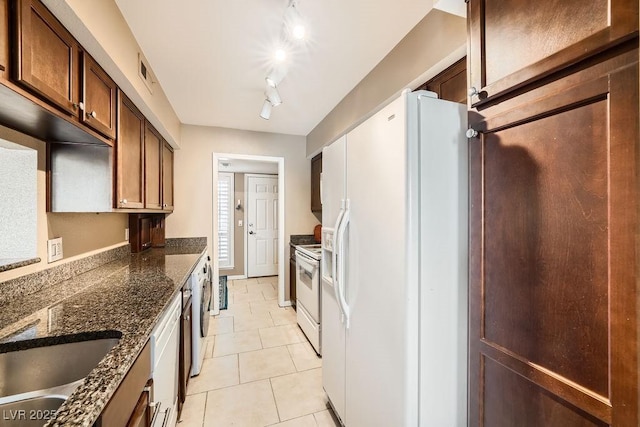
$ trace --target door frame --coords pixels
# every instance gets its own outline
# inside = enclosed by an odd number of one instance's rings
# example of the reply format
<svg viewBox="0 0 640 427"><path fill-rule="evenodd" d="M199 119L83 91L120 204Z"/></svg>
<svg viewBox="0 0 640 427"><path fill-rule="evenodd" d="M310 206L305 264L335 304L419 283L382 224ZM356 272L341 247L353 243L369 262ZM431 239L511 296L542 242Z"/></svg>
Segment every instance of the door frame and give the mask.
<svg viewBox="0 0 640 427"><path fill-rule="evenodd" d="M249 196L248 195L248 179L251 177L275 177L279 178L279 175L275 176L273 174L253 173L244 173L245 202L244 216L245 232L243 233L244 243L244 275L249 279L248 268L248 233L246 232L248 221L248 205L247 201ZM278 271L280 274L280 256L278 253ZM278 178L278 195L280 192L280 181ZM278 215L280 218L280 206L278 206ZM278 239L280 239L280 233L278 233ZM278 223L278 227L280 227L280 223Z"/></svg>
<svg viewBox="0 0 640 427"><path fill-rule="evenodd" d="M285 186L284 182L285 170L284 157L253 155L229 153L218 153L214 152L212 156L212 175L213 189L217 189L218 181L218 164L220 160L224 158L228 159L247 160L278 163L278 208L279 212L278 225L278 305L281 307L291 306L291 300L285 300L285 263L282 261L285 260ZM213 191L212 204L213 219L212 224L213 229L211 242L213 254L218 253L218 239L217 208L217 191ZM212 256L214 283L219 283L219 267L217 257ZM246 243L245 245L245 268L246 266ZM286 265L288 269L288 263Z"/></svg>

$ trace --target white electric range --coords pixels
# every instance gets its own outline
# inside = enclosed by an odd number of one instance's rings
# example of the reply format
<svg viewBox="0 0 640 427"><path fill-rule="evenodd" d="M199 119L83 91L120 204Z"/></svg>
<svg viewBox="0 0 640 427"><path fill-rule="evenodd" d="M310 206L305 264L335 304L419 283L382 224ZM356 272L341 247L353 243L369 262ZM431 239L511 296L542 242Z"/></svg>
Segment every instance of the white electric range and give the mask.
<svg viewBox="0 0 640 427"><path fill-rule="evenodd" d="M300 245L296 246L296 293L297 321L300 327L317 353L321 356L321 319L320 315L321 311L321 282L320 265L322 248L320 244L314 244L312 245Z"/></svg>

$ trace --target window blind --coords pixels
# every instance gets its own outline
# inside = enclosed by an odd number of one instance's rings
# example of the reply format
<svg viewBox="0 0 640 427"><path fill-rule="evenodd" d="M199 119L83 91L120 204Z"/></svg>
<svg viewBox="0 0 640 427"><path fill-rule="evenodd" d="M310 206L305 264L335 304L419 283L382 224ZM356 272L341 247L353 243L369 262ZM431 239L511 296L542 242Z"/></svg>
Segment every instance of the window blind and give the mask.
<svg viewBox="0 0 640 427"><path fill-rule="evenodd" d="M218 177L218 250L219 268L234 268L233 248L234 236L234 219L233 208L234 186L234 173L219 172Z"/></svg>

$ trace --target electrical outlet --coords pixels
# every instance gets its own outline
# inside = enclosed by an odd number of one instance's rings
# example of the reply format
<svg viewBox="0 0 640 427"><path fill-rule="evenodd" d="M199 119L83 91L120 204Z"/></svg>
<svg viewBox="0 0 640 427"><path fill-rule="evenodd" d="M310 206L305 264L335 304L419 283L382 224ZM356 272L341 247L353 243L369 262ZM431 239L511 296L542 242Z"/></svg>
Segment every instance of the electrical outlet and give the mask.
<svg viewBox="0 0 640 427"><path fill-rule="evenodd" d="M125 228L125 241L129 241L129 228Z"/></svg>
<svg viewBox="0 0 640 427"><path fill-rule="evenodd" d="M63 258L63 251L62 238L56 238L47 241L47 246L48 264L59 260Z"/></svg>
<svg viewBox="0 0 640 427"><path fill-rule="evenodd" d="M241 219L239 220L238 221L238 227L242 227L243 225L243 220Z"/></svg>

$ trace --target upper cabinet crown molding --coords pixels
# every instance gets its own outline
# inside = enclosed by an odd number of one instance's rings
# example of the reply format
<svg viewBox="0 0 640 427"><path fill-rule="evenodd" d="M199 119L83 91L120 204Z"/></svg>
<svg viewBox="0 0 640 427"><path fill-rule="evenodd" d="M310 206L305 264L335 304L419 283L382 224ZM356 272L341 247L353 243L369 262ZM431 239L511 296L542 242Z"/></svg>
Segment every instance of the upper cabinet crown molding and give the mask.
<svg viewBox="0 0 640 427"><path fill-rule="evenodd" d="M562 7L551 7L523 0L502 1L492 0L468 0L469 81L471 100L471 105L479 107L507 94L637 36L638 32L638 2L623 0L601 0L588 2L569 0L562 2Z"/></svg>

